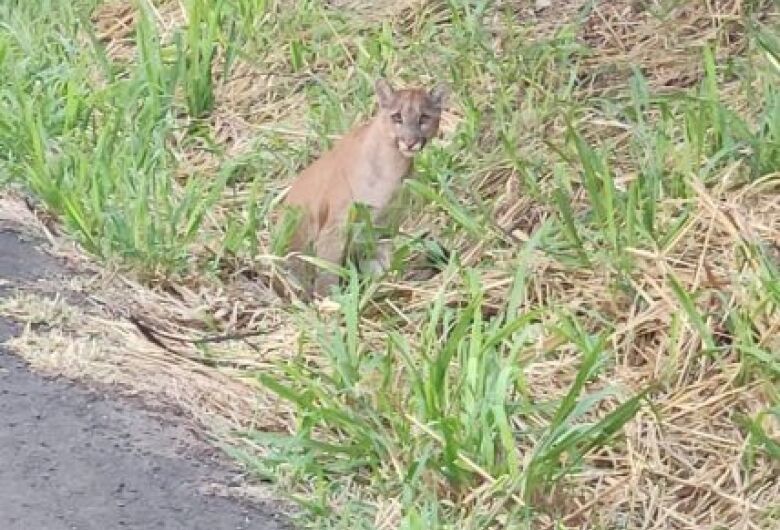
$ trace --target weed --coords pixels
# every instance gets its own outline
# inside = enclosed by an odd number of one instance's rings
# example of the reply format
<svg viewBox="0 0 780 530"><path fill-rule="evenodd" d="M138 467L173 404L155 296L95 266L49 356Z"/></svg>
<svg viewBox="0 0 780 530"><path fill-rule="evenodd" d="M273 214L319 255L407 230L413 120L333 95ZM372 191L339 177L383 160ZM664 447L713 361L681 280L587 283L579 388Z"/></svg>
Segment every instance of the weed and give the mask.
<svg viewBox="0 0 780 530"><path fill-rule="evenodd" d="M258 411L215 407L236 427L225 444L258 475L274 481L305 509L300 524L320 528L602 528L758 526L776 516L777 401L779 280L777 263L780 82L777 10L774 2L569 2L536 12L517 2L340 2L227 0L139 1L128 13L111 3L34 0L0 3L0 182L20 184L42 201L83 248L143 280L135 297L156 300L162 315L174 302L155 291L156 279L180 287L181 304L156 320L160 327L203 329L276 326L260 344L200 344L192 358L208 357L215 380L241 381L248 396L274 405ZM288 246L296 219L276 212L281 190L296 172L375 106L371 86L379 74L417 85L442 77L454 88L442 121L442 137L420 154L391 224L401 226L391 274L370 279L349 263L339 269L344 286L326 307L277 306L246 288L245 277L262 278ZM436 250L435 277L417 280L409 263ZM371 247L373 227L356 211L355 232Z"/></svg>

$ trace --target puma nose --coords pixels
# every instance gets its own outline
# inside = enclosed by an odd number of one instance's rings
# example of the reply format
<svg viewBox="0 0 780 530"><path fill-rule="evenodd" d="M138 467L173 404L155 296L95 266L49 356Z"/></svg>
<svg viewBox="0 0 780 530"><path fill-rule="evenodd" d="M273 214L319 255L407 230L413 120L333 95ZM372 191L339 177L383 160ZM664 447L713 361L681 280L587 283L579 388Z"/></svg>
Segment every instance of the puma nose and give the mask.
<svg viewBox="0 0 780 530"><path fill-rule="evenodd" d="M419 139L415 139L415 140L408 141L402 140L401 141L402 146L407 150L411 151L415 151L420 150L420 149L422 145L421 141Z"/></svg>

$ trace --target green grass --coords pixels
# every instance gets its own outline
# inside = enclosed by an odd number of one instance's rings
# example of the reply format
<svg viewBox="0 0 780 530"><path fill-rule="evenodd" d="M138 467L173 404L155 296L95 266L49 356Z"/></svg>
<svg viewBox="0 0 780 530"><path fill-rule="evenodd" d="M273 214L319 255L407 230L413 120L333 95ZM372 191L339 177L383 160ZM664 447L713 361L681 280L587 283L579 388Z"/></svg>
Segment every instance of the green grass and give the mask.
<svg viewBox="0 0 780 530"><path fill-rule="evenodd" d="M135 28L121 44L131 55L119 55L89 18L100 2L5 1L0 6L0 181L21 184L53 211L85 250L147 281L194 282L218 290L234 267L257 266L256 256L278 254L291 234L288 219L274 223L271 212L283 183L357 119L371 114L375 76L451 83L454 125L416 161L416 177L403 191L420 209L399 208L413 237L430 231L452 255L435 283L396 291L347 267L336 314L291 306L288 321L301 332L300 350L277 362L273 370L242 373L294 408L288 433L241 431L229 450L262 476L272 479L304 508L300 525L316 528L538 528L541 515L562 520L574 510L563 499L588 499L604 460L629 458L626 426L653 416L714 371L742 386L760 408L736 407L728 422L745 441L739 470L759 490L779 450L767 418L778 418L778 353L773 337L780 298L780 273L765 229L710 210L751 189L756 204L737 198L724 209L772 204L780 170L780 47L776 23L771 2L747 2L737 21L746 45L729 53L725 27L686 60L701 74L689 87L660 86L652 63L633 68L605 59L581 38L587 8L547 31L518 20L512 3L444 1L400 12L393 18L331 8L315 0L287 5L255 0L185 1L187 25L164 34L158 19L179 11L139 0ZM254 126L240 138L225 139L222 127L241 120ZM633 317L663 306L652 332L633 322ZM419 253L433 241L410 239L396 257ZM769 208L751 218L778 229L778 213ZM514 223L526 234L521 245L505 233ZM544 214L537 223L525 215L534 207ZM249 71L253 84L230 84ZM610 527L595 514L591 528ZM631 511L621 496L614 510ZM774 517L770 508L750 517ZM711 272L720 282L701 281Z"/></svg>

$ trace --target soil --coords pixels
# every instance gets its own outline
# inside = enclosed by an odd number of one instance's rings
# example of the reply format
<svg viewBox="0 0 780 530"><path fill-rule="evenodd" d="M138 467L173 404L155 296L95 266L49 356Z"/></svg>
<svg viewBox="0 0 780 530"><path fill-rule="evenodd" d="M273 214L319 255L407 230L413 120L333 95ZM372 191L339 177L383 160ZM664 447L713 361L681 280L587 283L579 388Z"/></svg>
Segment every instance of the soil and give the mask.
<svg viewBox="0 0 780 530"><path fill-rule="evenodd" d="M291 528L284 518L273 514L271 509L208 493L216 485L229 484L238 477L237 470L231 469L216 451L193 434L181 419L172 414L153 413L134 400L65 380L48 378L32 372L20 359L3 349L2 343L20 330L17 324L0 318L0 527L4 530L99 530L122 529L211 530L278 530ZM33 242L23 240L17 233L0 228L0 298L23 284L66 274L56 260L37 249Z"/></svg>

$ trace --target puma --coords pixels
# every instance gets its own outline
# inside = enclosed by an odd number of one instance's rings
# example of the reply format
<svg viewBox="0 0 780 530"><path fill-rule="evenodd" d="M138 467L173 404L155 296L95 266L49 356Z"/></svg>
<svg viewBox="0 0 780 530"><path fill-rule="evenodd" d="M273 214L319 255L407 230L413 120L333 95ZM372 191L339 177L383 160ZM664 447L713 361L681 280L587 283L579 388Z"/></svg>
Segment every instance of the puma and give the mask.
<svg viewBox="0 0 780 530"><path fill-rule="evenodd" d="M383 215L411 168L412 160L438 132L442 108L447 89L442 83L430 90L416 88L395 90L385 78L374 82L379 111L370 121L354 129L337 142L333 147L299 174L292 184L283 202L286 206L300 209L301 218L288 247L292 252L309 253L336 266L343 263L347 242L347 225L350 208L357 203L367 207L373 223L381 222ZM324 297L338 281L338 276L329 271L321 270L314 273L313 285L306 286L309 295ZM295 271L301 279L302 271L300 264Z"/></svg>

